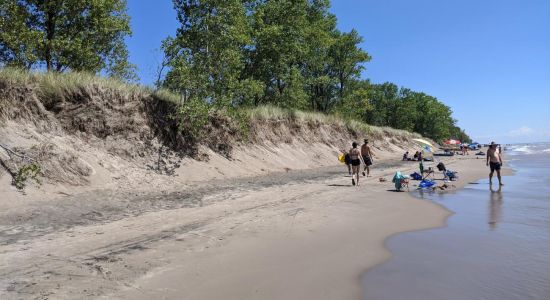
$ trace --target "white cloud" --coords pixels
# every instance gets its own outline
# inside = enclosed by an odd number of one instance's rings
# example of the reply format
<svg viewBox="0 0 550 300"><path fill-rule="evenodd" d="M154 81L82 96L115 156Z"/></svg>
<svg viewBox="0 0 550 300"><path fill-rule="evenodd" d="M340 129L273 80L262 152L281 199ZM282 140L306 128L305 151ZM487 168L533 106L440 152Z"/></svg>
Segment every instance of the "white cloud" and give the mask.
<svg viewBox="0 0 550 300"><path fill-rule="evenodd" d="M508 136L512 137L516 137L529 136L536 132L533 129L526 126L523 126L519 128L511 131L508 134Z"/></svg>

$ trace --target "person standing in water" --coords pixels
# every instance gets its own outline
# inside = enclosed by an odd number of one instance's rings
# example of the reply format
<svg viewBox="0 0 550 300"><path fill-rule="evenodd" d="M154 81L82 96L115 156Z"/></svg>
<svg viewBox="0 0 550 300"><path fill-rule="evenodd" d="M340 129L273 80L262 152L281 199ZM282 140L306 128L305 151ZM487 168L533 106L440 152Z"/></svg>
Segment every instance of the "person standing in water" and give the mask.
<svg viewBox="0 0 550 300"><path fill-rule="evenodd" d="M371 149L369 145L368 144L368 139L364 139L364 143L361 147L361 154L365 165L364 169L362 173L363 176L370 176L370 168L368 168L372 165L373 161L372 157L373 157ZM365 171L367 171L366 173L365 175Z"/></svg>
<svg viewBox="0 0 550 300"><path fill-rule="evenodd" d="M348 152L350 156L352 168L352 185L359 185L359 171L361 163L361 151L357 148L358 144L355 142L352 143L352 147ZM355 180L356 178L357 182Z"/></svg>
<svg viewBox="0 0 550 300"><path fill-rule="evenodd" d="M503 163L502 158L500 151L498 151L496 142L491 142L490 146L487 152L486 165L490 167L490 172L489 177L490 183L492 186L492 181L493 175L495 171L497 172L497 176L499 181L499 185L503 185L501 178L501 168Z"/></svg>

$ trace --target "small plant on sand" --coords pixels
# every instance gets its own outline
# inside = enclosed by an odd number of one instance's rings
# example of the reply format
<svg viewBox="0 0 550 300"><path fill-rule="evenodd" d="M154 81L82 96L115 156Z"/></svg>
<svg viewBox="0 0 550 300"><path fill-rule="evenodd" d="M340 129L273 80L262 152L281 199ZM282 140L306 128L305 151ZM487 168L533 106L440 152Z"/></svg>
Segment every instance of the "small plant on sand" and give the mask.
<svg viewBox="0 0 550 300"><path fill-rule="evenodd" d="M40 186L41 183L39 177L41 174L41 166L32 158L23 153L21 153L4 145L0 144L0 150L7 154L8 159L4 159L2 154L0 157L0 165L12 178L12 183L18 190L23 191L29 181L33 181ZM20 167L17 165L23 165Z"/></svg>
<svg viewBox="0 0 550 300"><path fill-rule="evenodd" d="M228 112L228 114L233 121L235 125L237 128L236 129L238 134L241 139L247 141L250 137L250 117L248 113L244 110L237 109L233 108L231 108Z"/></svg>
<svg viewBox="0 0 550 300"><path fill-rule="evenodd" d="M20 167L13 179L13 185L19 190L23 190L27 185L28 181L33 181L40 186L41 183L39 178L41 170L40 166L36 163L31 163Z"/></svg>
<svg viewBox="0 0 550 300"><path fill-rule="evenodd" d="M195 140L199 139L206 125L208 124L209 118L210 105L203 101L192 99L179 106L174 117L177 120L179 129L183 133L188 135Z"/></svg>

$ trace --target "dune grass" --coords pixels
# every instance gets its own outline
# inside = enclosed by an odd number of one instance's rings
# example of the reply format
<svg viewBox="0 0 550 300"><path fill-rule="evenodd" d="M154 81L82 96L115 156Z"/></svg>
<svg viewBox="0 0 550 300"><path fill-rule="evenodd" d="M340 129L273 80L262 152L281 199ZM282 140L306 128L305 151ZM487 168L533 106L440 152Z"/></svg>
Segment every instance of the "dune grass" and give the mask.
<svg viewBox="0 0 550 300"><path fill-rule="evenodd" d="M39 86L41 90L47 93L56 94L59 92L67 92L76 91L84 86L95 85L118 90L125 92L132 93L139 91L143 91L143 87L135 84L130 84L111 78L100 77L90 73L82 72L57 73L53 72L36 72L23 70L15 68L0 68L0 78L3 80L13 84L24 84L29 85L34 84Z"/></svg>
<svg viewBox="0 0 550 300"><path fill-rule="evenodd" d="M333 115L330 115L317 112L310 112L291 109L280 108L275 106L269 105L265 105L247 109L247 113L251 119L276 120L295 120L309 122L328 123L326 124L337 123L342 123L342 120Z"/></svg>
<svg viewBox="0 0 550 300"><path fill-rule="evenodd" d="M94 86L112 90L122 94L131 95L152 95L160 100L175 103L179 103L179 96L168 90L164 89L154 90L153 88L136 84L131 84L112 78L101 77L90 73L82 72L57 73L53 72L35 72L12 68L0 68L0 80L14 85L33 86L37 86L39 94L46 97L63 97L64 95L76 93L87 87Z"/></svg>
<svg viewBox="0 0 550 300"><path fill-rule="evenodd" d="M90 73L80 72L60 73L30 72L25 70L10 68L0 68L0 80L10 84L28 86L37 86L41 95L45 97L62 97L68 94L77 93L83 89L92 86L109 89L121 94L134 95L152 96L159 100L177 104L181 103L180 96L166 89L155 90L147 86L126 83L115 79L98 76ZM302 111L293 109L287 109L269 105L250 108L243 108L248 121L261 120L284 120L331 125L346 127L349 131L370 136L375 139L399 137L404 138L420 138L419 134L387 127L376 127L360 121L346 118L333 114L327 114L319 112Z"/></svg>
<svg viewBox="0 0 550 300"><path fill-rule="evenodd" d="M385 137L390 138L398 137L411 138L421 138L419 134L403 130L396 129L389 127L382 127L372 126L364 122L352 119L348 119L334 114L326 114L318 112L311 112L280 108L274 106L266 105L247 109L247 113L250 119L257 120L291 120L301 122L312 122L321 124L334 125L345 127L349 130L358 134L366 134L376 139L380 139Z"/></svg>

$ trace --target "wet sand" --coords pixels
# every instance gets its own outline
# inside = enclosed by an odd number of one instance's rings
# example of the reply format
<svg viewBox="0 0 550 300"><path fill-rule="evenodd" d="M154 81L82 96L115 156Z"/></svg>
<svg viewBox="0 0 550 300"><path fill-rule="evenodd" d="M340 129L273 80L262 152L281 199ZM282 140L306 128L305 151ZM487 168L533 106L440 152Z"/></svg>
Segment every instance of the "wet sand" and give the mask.
<svg viewBox="0 0 550 300"><path fill-rule="evenodd" d="M425 193L418 196L442 205L454 212L444 228L402 234L390 239L387 244L393 255L391 260L364 274L365 299L374 300L386 299L399 300L465 299L484 300L550 300L550 222L550 189L547 184L550 178L548 174L550 153L534 152L538 148L549 148L540 146L533 147L533 153L526 155L509 155L510 165L516 171L514 175L504 177L505 186L499 188L495 179L492 188L486 178L469 185L465 189L441 196Z"/></svg>
<svg viewBox="0 0 550 300"><path fill-rule="evenodd" d="M45 203L19 206L2 212L0 238L0 294L3 299L34 298L88 298L105 297L115 299L306 299L360 299L363 293L360 278L364 271L388 259L391 255L384 247L385 238L400 232L442 226L449 212L436 204L417 199L406 193L394 193L391 178L394 171L401 170L407 174L417 168L417 163L377 162L372 178L361 180L361 186L352 188L344 166L290 172L254 178L213 182L181 191L152 194L116 193L101 191L56 199ZM448 164L461 173L461 180L455 184L457 188L486 173L483 162L470 157L451 159ZM377 181L382 175L389 181L384 183Z"/></svg>

